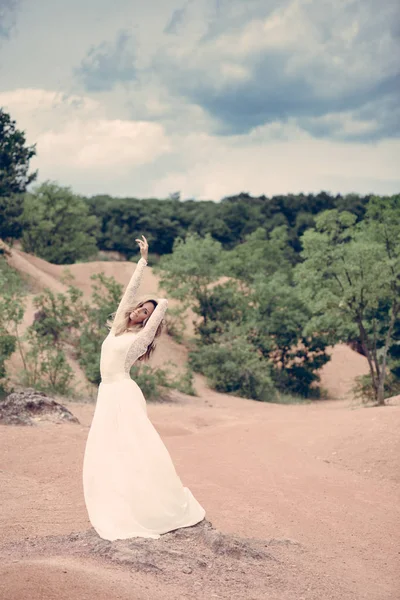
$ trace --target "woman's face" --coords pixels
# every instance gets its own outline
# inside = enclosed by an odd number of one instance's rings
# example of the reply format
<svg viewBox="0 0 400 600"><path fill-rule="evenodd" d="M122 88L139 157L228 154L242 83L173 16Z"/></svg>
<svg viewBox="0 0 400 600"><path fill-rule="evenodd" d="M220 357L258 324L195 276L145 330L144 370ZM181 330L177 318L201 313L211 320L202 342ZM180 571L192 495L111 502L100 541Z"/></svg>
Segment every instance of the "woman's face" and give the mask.
<svg viewBox="0 0 400 600"><path fill-rule="evenodd" d="M133 324L138 324L142 323L145 319L149 318L155 308L153 302L145 302L143 305L136 308L130 313L130 322Z"/></svg>

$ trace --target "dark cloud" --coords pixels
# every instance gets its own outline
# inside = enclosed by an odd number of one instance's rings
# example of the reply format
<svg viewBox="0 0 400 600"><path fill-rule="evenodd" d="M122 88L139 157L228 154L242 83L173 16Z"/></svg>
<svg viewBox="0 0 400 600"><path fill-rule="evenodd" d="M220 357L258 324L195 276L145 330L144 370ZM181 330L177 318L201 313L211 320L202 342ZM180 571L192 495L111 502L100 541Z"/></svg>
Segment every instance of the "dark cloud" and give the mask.
<svg viewBox="0 0 400 600"><path fill-rule="evenodd" d="M109 91L115 88L116 84L130 82L136 79L135 55L132 49L132 39L130 33L121 30L117 35L114 43L110 43L104 42L97 46L92 47L82 61L79 67L75 70L75 74L81 81L88 92L98 92Z"/></svg>
<svg viewBox="0 0 400 600"><path fill-rule="evenodd" d="M214 20L210 20L207 35L178 55L162 51L158 56L153 66L162 76L163 83L173 92L185 97L191 103L201 106L216 122L216 133L229 135L249 133L255 127L274 122L296 121L301 127L317 137L334 137L339 139L367 141L400 135L399 105L400 93L400 64L399 11L397 2L390 0L380 9L376 0L365 0L364 4L348 0L338 9L326 0L288 5L254 0L236 5L235 0L228 6L224 0L218 0L218 10ZM289 24L281 26L282 37L269 44L262 41L273 34L273 28L262 30L266 15ZM256 23L258 18L261 28L251 30L244 43L242 37L247 25ZM258 33L260 39L256 41L254 52L248 50L254 41L251 36ZM224 72L226 64L233 68L231 77ZM243 77L235 76L235 67L244 72Z"/></svg>
<svg viewBox="0 0 400 600"><path fill-rule="evenodd" d="M399 101L400 79L398 75L343 93L325 95L299 75L288 78L280 68L282 61L276 57L272 64L260 65L252 72L251 83L225 86L219 94L209 87L200 85L189 90L188 99L201 106L217 120L216 133L223 135L248 134L255 127L274 122L286 122L294 119L300 127L316 137L334 137L338 139L352 141L375 141L384 137L398 137L400 133L400 106ZM366 127L357 127L356 122L363 122ZM355 122L353 128L348 120Z"/></svg>
<svg viewBox="0 0 400 600"><path fill-rule="evenodd" d="M353 111L346 114L342 117L339 113L336 122L334 113L331 119L310 119L299 120L299 124L315 137L329 137L340 141L355 142L376 142L382 139L395 138L399 137L400 107L398 93L387 93L381 96L379 88L376 92L376 98Z"/></svg>
<svg viewBox="0 0 400 600"><path fill-rule="evenodd" d="M18 6L20 4L18 0L0 0L0 39L4 38L8 39L15 25L16 14Z"/></svg>

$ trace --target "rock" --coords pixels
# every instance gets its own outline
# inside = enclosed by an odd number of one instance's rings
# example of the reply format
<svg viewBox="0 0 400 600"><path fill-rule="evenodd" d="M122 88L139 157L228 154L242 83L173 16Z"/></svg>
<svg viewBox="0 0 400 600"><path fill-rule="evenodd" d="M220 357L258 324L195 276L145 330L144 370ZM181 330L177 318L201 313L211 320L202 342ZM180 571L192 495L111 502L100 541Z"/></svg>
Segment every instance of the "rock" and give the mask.
<svg viewBox="0 0 400 600"><path fill-rule="evenodd" d="M21 391L11 393L2 400L0 400L0 423L8 425L35 425L37 421L48 420L57 423L69 422L72 423L79 423L78 419L64 406L53 399L43 392L29 388Z"/></svg>

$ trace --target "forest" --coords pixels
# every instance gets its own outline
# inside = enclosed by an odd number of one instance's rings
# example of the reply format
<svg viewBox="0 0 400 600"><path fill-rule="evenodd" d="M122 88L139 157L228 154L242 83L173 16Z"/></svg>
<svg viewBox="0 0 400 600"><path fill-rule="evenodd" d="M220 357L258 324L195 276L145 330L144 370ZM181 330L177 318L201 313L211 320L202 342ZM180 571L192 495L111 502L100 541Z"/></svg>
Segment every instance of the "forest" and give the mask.
<svg viewBox="0 0 400 600"><path fill-rule="evenodd" d="M358 382L357 392L364 399L380 405L400 389L400 195L385 196L335 195L328 193L252 197L246 191L226 198L205 200L181 199L178 192L166 198L111 197L107 195L83 196L51 180L35 186L38 174L30 171L29 163L36 153L36 146L27 146L25 136L8 113L0 109L0 239L11 245L18 240L23 250L51 262L64 265L93 260L137 260L137 236L146 235L150 249L149 261L168 295L181 301L182 311L190 308L196 315L195 336L189 342L188 386L191 372L203 373L213 389L262 401L278 401L288 395L303 398L320 398L318 370L329 360L328 347L343 341L367 357L370 373ZM122 290L115 282L100 277L95 285L97 306L85 306L77 290L70 286L70 298L57 299L43 293L38 300L38 309L44 317L27 329L31 353L25 375L46 365L42 376L28 382L44 387L58 384L65 392L69 376L63 355L65 343L73 344L90 381L99 382L98 360L105 319ZM19 285L3 259L0 271L0 380L7 386L6 360L19 344L16 326L22 320L23 308ZM183 343L183 318L172 310L169 319L169 333ZM47 373L58 368L64 375L54 383ZM69 338L64 340L66 322ZM167 381L158 373L160 384Z"/></svg>

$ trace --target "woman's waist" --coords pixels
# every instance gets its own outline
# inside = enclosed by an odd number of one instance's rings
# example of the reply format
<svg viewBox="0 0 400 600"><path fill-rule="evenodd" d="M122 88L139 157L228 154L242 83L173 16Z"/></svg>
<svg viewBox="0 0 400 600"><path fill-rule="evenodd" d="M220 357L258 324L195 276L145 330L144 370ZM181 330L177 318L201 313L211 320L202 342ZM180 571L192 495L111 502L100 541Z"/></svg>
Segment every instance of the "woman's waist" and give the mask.
<svg viewBox="0 0 400 600"><path fill-rule="evenodd" d="M101 376L101 383L113 383L119 381L125 380L129 380L133 381L130 376L130 374L125 372L120 372L122 373L112 373L114 374L106 373L102 373Z"/></svg>

